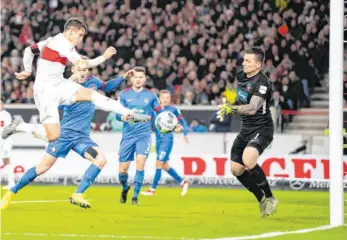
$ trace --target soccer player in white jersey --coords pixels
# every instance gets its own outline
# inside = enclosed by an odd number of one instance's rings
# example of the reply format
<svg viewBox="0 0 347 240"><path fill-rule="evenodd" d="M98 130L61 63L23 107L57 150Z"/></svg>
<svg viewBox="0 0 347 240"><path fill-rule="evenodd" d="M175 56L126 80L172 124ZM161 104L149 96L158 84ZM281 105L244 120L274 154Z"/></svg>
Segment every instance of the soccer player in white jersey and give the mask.
<svg viewBox="0 0 347 240"><path fill-rule="evenodd" d="M5 175L7 178L7 186L4 186L3 189L7 190L11 188L15 184L14 179L14 174L13 170L14 170L12 165L10 162L12 146L12 140L13 139L9 138L5 140L0 138L0 158L2 159L4 167L0 170L1 175ZM4 102L5 102L1 97L0 110L0 133L2 133L3 129L11 123L12 119L12 118L9 112L4 109Z"/></svg>
<svg viewBox="0 0 347 240"><path fill-rule="evenodd" d="M131 110L124 107L119 102L106 97L90 88L85 88L75 82L64 78L63 74L67 63L70 62L79 68L89 68L97 66L113 56L116 52L115 48L109 47L105 50L104 54L94 59L84 61L76 51L75 47L81 43L87 31L87 27L83 20L76 18L71 18L64 24L64 32L56 35L38 43L26 48L23 55L24 71L15 74L18 79L25 79L31 75L34 56L39 55L37 66L37 70L34 87L34 95L35 103L40 115L40 121L43 125L26 124L21 121L14 120L10 126L2 135L4 139L18 131L42 136L46 135L49 142L57 140L60 135L60 127L58 105L69 105L76 102L87 101L93 102L95 106L105 111L115 112L126 116L132 120L141 122L150 120L150 116L135 113Z"/></svg>

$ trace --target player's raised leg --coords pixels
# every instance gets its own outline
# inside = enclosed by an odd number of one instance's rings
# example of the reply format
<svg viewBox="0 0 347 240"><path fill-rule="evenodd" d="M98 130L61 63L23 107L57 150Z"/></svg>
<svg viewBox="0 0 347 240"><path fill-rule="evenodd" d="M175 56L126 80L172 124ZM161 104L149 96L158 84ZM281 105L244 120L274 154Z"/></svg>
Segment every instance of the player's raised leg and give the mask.
<svg viewBox="0 0 347 240"><path fill-rule="evenodd" d="M105 155L101 152L100 148L96 146L88 147L86 149L87 144L82 143L78 146L74 150L85 158L91 161L93 163L89 167L85 172L81 181L76 190L69 199L71 203L79 206L83 208L90 208L91 204L84 198L84 193L91 185L95 180L103 168L107 161Z"/></svg>
<svg viewBox="0 0 347 240"><path fill-rule="evenodd" d="M1 138L6 139L12 135L19 132L23 132L31 135L36 138L41 139L47 142L48 142L48 139L45 128L42 124L37 124L25 123L23 119L20 117L16 118L15 118L9 126L5 127Z"/></svg>
<svg viewBox="0 0 347 240"><path fill-rule="evenodd" d="M38 165L29 169L12 188L5 195L2 199L0 203L0 210L4 209L8 207L15 194L17 194L19 190L20 190L31 182L38 176L44 173L53 166L57 158L49 154L45 154Z"/></svg>

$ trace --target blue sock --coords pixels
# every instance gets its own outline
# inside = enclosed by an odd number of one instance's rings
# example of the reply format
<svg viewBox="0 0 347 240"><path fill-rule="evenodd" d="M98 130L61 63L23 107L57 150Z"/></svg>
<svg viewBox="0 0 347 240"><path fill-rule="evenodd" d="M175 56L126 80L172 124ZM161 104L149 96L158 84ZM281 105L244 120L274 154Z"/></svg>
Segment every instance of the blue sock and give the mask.
<svg viewBox="0 0 347 240"><path fill-rule="evenodd" d="M99 174L101 170L100 168L93 164L91 164L89 168L86 170L82 179L82 180L78 186L76 191L74 192L77 193L84 193L90 186L94 181Z"/></svg>
<svg viewBox="0 0 347 240"><path fill-rule="evenodd" d="M136 173L134 181L134 194L133 198L138 198L139 193L141 189L144 178L144 169L143 171L137 170L136 169Z"/></svg>
<svg viewBox="0 0 347 240"><path fill-rule="evenodd" d="M127 190L129 188L127 180L128 180L128 173L119 173L119 180L121 184L123 187L123 191Z"/></svg>
<svg viewBox="0 0 347 240"><path fill-rule="evenodd" d="M162 173L162 169L156 169L156 171L153 181L152 186L151 188L155 190L156 189L159 182L161 178Z"/></svg>
<svg viewBox="0 0 347 240"><path fill-rule="evenodd" d="M37 167L32 167L22 176L15 186L12 187L11 190L14 193L16 193L21 189L31 182L37 177L36 168Z"/></svg>
<svg viewBox="0 0 347 240"><path fill-rule="evenodd" d="M179 184L183 181L183 178L179 176L177 172L172 168L170 167L168 171L167 171L169 175L175 179Z"/></svg>

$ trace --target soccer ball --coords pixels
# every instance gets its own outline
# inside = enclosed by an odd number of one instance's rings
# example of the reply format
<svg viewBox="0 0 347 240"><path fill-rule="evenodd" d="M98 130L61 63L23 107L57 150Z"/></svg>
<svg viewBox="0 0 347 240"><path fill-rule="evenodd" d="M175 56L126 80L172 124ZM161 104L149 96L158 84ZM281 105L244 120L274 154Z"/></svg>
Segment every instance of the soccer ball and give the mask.
<svg viewBox="0 0 347 240"><path fill-rule="evenodd" d="M173 113L168 111L164 111L164 112L159 113L155 121L155 125L158 130L162 133L168 133L173 131L177 125L178 123L178 121L176 117Z"/></svg>

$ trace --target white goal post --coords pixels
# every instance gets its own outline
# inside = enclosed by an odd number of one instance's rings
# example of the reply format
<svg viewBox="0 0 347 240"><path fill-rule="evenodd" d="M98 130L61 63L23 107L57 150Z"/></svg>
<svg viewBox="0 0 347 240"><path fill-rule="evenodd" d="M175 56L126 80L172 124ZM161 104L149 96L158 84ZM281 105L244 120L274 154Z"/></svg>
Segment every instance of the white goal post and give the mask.
<svg viewBox="0 0 347 240"><path fill-rule="evenodd" d="M329 71L329 148L330 170L330 226L340 226L344 224L344 205L343 174L343 141L342 137L343 123L343 58L344 28L343 24L344 20L344 0L330 0L330 24Z"/></svg>

